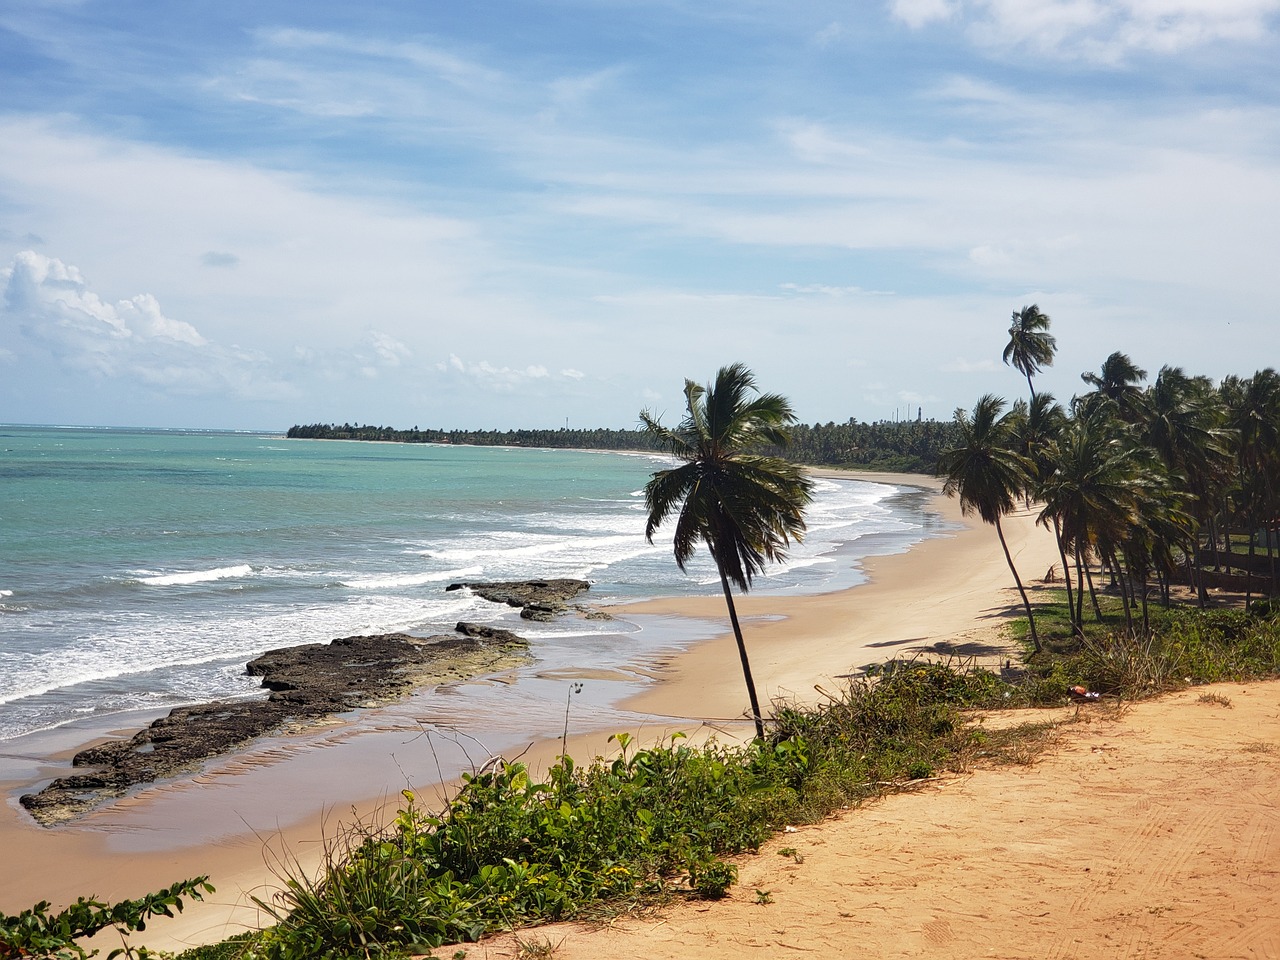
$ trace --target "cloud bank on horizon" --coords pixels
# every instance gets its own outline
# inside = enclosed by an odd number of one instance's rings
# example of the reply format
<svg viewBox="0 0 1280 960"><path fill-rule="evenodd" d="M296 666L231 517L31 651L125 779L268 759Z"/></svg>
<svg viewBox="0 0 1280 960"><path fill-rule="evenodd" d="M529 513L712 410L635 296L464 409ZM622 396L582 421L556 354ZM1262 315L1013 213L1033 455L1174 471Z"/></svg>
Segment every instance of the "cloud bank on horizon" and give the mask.
<svg viewBox="0 0 1280 960"><path fill-rule="evenodd" d="M1280 249L1280 0L889 0L875 5L819 0L496 0L481 7L390 1L368 11L326 0L304 5L265 0L183 8L146 0L10 0L0 17L0 422L271 428L321 419L441 427L634 426L641 407L677 415L684 377L708 381L720 365L741 359L811 421L949 415L986 391L1021 396L1021 376L999 362L1011 312L1033 301L1052 317L1059 358L1037 381L1065 399L1115 349L1152 371L1167 363L1216 378L1276 365L1276 254Z"/></svg>

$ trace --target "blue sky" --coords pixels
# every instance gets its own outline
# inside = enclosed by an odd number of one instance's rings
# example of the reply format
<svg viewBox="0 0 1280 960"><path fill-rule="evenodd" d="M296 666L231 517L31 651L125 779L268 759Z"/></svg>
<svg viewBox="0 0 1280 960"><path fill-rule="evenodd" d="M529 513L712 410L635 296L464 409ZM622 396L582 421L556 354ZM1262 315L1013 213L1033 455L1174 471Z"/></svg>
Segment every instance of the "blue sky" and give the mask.
<svg viewBox="0 0 1280 960"><path fill-rule="evenodd" d="M1022 396L1026 382L999 361L1011 312L1033 302L1052 317L1060 353L1038 383L1067 399L1113 349L1153 372L1166 362L1217 378L1278 364L1280 280L1280 0L788 0L511 0L380 2L5 0L0 18L0 422L267 428L328 419L428 427L635 426L641 407L676 418L684 377L707 381L722 364L743 360L807 422L915 414L944 418L985 392Z"/></svg>

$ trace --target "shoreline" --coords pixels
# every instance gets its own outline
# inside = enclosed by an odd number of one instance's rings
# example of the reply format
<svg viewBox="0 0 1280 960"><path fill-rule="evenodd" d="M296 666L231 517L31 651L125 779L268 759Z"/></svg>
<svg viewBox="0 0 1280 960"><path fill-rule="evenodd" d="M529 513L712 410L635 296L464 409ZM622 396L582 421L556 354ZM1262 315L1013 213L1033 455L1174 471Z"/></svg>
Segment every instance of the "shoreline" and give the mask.
<svg viewBox="0 0 1280 960"><path fill-rule="evenodd" d="M274 738L215 764L189 782L157 784L71 826L47 829L22 822L11 789L0 817L0 842L29 870L0 886L0 910L16 912L40 898L65 903L82 894L109 899L135 897L176 880L208 872L219 891L175 920L155 923L137 943L173 950L223 937L258 919L247 895L278 884L263 854L313 864L335 821L370 816L410 782L429 798L448 781L416 742L427 732L430 753L453 748L477 765L487 758L462 721L449 726L449 689L440 689L428 706L421 697L362 718L345 718L328 733L306 739ZM854 667L912 651L924 641L991 647L990 641L1016 602L1016 593L992 531L960 517L957 503L940 495L940 483L927 476L823 470L819 475L923 488L932 492L931 508L958 529L929 537L899 554L862 559L869 582L827 594L753 595L738 598L762 700L814 698L816 684L834 684ZM582 760L608 751L608 733L627 728L652 741L678 729L728 739L747 731L745 692L721 597L653 599L618 605L621 612L660 624L664 618L690 618L705 625L704 637L681 651L645 655L635 671L635 692L607 711L574 701L540 704L541 716L529 718L515 708L514 729L503 733L512 750L530 741L529 729L557 729L572 707L572 728L594 731L567 737L568 752ZM1026 514L1010 518L1009 530L1025 580L1035 580L1056 560L1051 537ZM367 754L387 748L404 779L379 780L366 775ZM537 770L561 752L560 737L542 737L521 759ZM498 677L483 681L504 697L520 694ZM332 773L338 766L345 770L335 791Z"/></svg>
<svg viewBox="0 0 1280 960"><path fill-rule="evenodd" d="M914 486L931 491L931 506L951 528L931 535L903 552L868 556L860 563L868 581L844 590L809 596L734 595L762 704L783 701L812 702L821 697L820 686L832 686L869 664L901 656L927 655L969 658L994 669L1017 652L1000 637L999 625L1021 613L1020 601L992 528L962 516L958 501L941 495L942 481L927 476L823 471L821 476ZM746 716L747 700L723 597L672 597L628 604L631 612L672 614L724 624L717 637L695 645L663 666L662 682L625 703L631 708L661 716L687 716L700 719ZM1022 508L1005 519L1005 531L1021 575L1030 590L1059 560L1049 532L1035 526L1033 513Z"/></svg>

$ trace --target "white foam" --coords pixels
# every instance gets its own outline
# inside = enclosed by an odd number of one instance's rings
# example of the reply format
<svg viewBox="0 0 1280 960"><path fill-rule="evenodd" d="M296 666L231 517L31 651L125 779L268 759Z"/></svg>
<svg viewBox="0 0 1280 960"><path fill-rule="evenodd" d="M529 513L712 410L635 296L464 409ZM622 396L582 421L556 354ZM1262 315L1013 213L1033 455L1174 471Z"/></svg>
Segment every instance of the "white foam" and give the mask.
<svg viewBox="0 0 1280 960"><path fill-rule="evenodd" d="M145 576L139 578L140 583L151 586L187 585L250 576L253 572L252 567L246 564L207 570Z"/></svg>
<svg viewBox="0 0 1280 960"><path fill-rule="evenodd" d="M282 609L267 615L248 611L211 622L197 616L188 622L165 616L133 615L117 625L119 632L83 636L75 646L76 657L61 656L56 650L33 656L10 654L0 648L0 705L35 697L87 683L141 675L155 671L223 662L233 663L238 673L246 661L268 649L311 643L326 643L339 636L420 630L425 623L452 623L475 610L483 601L460 592L429 599L359 596L320 611L313 608Z"/></svg>
<svg viewBox="0 0 1280 960"><path fill-rule="evenodd" d="M13 590L8 590L0 589L0 597L9 597L13 596Z"/></svg>
<svg viewBox="0 0 1280 960"><path fill-rule="evenodd" d="M464 568L445 571L379 576L341 581L341 585L354 589L377 590L421 585L431 583L458 579L459 577L480 575L484 569L481 565Z"/></svg>

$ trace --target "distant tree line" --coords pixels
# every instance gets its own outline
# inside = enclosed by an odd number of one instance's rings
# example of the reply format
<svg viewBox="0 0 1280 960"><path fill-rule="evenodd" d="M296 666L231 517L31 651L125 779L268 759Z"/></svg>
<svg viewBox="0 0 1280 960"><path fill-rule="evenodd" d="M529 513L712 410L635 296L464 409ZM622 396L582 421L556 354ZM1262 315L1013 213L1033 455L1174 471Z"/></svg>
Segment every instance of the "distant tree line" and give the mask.
<svg viewBox="0 0 1280 960"><path fill-rule="evenodd" d="M853 467L901 472L933 472L942 451L954 445L957 435L955 423L926 420L861 423L851 419L846 423L800 424L791 429L791 443L784 449L765 449L768 454L782 454L794 461L812 465ZM647 430L591 429L533 429L477 431L433 429L400 429L378 425L316 423L292 426L287 432L288 438L453 444L599 450L633 450L658 452L662 449Z"/></svg>

